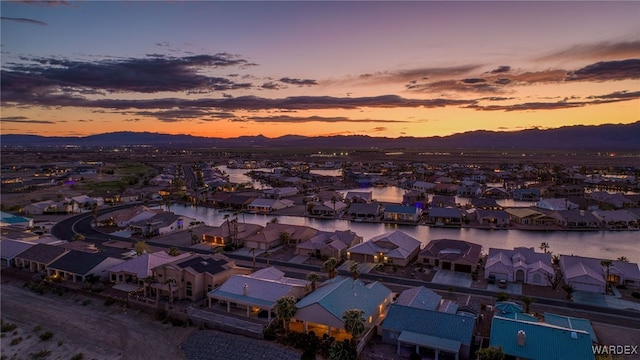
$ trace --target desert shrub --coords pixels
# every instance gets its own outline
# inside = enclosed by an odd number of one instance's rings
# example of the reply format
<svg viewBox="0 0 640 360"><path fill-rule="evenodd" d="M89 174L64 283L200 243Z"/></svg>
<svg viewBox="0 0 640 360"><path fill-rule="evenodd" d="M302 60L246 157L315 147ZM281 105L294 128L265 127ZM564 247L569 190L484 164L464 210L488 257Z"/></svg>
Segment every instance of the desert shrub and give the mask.
<svg viewBox="0 0 640 360"><path fill-rule="evenodd" d="M84 306L86 306L90 304L91 302L91 300L89 299L87 299L83 301L82 304Z"/></svg>
<svg viewBox="0 0 640 360"><path fill-rule="evenodd" d="M9 332L15 330L17 327L18 326L12 323L6 323L3 321L2 320L1 327L1 332Z"/></svg>
<svg viewBox="0 0 640 360"><path fill-rule="evenodd" d="M82 360L84 359L84 355L83 353L79 353L72 356L70 360Z"/></svg>
<svg viewBox="0 0 640 360"><path fill-rule="evenodd" d="M54 336L53 332L49 331L48 331L46 332L45 332L39 336L42 341L45 341L50 339Z"/></svg>
<svg viewBox="0 0 640 360"><path fill-rule="evenodd" d="M34 353L30 353L30 359L36 360L39 359L43 359L47 357L51 354L51 351L49 350L44 349Z"/></svg>
<svg viewBox="0 0 640 360"><path fill-rule="evenodd" d="M14 346L19 344L23 339L22 337L19 337L12 339L10 343L11 346Z"/></svg>
<svg viewBox="0 0 640 360"><path fill-rule="evenodd" d="M109 296L109 297L106 298L104 302L104 306L108 306L112 305L117 301L114 298Z"/></svg>

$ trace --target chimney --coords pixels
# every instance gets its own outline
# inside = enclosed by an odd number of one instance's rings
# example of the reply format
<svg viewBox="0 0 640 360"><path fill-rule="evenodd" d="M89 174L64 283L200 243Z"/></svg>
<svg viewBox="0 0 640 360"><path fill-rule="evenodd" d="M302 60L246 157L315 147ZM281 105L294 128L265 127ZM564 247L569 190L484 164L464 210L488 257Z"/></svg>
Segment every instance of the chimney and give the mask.
<svg viewBox="0 0 640 360"><path fill-rule="evenodd" d="M517 334L517 345L520 346L525 346L526 340L526 335L524 331L523 330L519 330Z"/></svg>
<svg viewBox="0 0 640 360"><path fill-rule="evenodd" d="M247 296L248 292L248 285L246 282L243 287L243 295L246 296Z"/></svg>

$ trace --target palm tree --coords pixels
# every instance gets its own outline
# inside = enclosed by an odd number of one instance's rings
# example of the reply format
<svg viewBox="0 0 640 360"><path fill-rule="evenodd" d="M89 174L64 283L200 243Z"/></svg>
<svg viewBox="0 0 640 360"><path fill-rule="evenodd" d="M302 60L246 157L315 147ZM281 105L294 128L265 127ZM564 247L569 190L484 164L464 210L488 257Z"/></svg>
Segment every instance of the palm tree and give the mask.
<svg viewBox="0 0 640 360"><path fill-rule="evenodd" d="M290 234L284 231L279 234L279 240L288 247L290 246Z"/></svg>
<svg viewBox="0 0 640 360"><path fill-rule="evenodd" d="M229 220L230 216L229 214L225 214L223 217L225 220L227 224L228 230L228 235L230 239L231 237L231 225Z"/></svg>
<svg viewBox="0 0 640 360"><path fill-rule="evenodd" d="M285 331L289 331L289 321L294 317L297 310L296 304L297 300L294 296L281 297L283 298L278 299L275 305L276 313L276 318L280 321L282 321L282 325Z"/></svg>
<svg viewBox="0 0 640 360"><path fill-rule="evenodd" d="M336 203L338 200L336 196L335 195L331 197L331 201L333 205L333 215L335 218L336 214Z"/></svg>
<svg viewBox="0 0 640 360"><path fill-rule="evenodd" d="M335 257L331 257L325 261L322 266L323 270L327 272L329 279L333 278L337 275L337 271L336 268L338 264L338 262L336 258Z"/></svg>
<svg viewBox="0 0 640 360"><path fill-rule="evenodd" d="M149 248L145 241L139 241L135 244L134 248L137 255L141 255L143 253L148 252Z"/></svg>
<svg viewBox="0 0 640 360"><path fill-rule="evenodd" d="M268 251L264 253L264 255L267 260L267 267L271 266L270 265L270 261L271 253Z"/></svg>
<svg viewBox="0 0 640 360"><path fill-rule="evenodd" d="M527 296L523 296L521 299L521 300L525 305L525 313L530 313L530 306L531 304L534 300L531 298Z"/></svg>
<svg viewBox="0 0 640 360"><path fill-rule="evenodd" d="M250 251L252 253L253 265L252 270L255 270L256 264L255 250L256 250L255 248L251 248Z"/></svg>
<svg viewBox="0 0 640 360"><path fill-rule="evenodd" d="M316 287L316 283L319 278L319 275L313 271L306 276L306 280L311 282L311 291L315 291Z"/></svg>
<svg viewBox="0 0 640 360"><path fill-rule="evenodd" d="M170 277L165 281L165 285L167 285L169 293L169 302L172 303L173 303L173 297L172 284L175 283L175 279Z"/></svg>
<svg viewBox="0 0 640 360"><path fill-rule="evenodd" d="M358 268L359 264L357 262L353 262L350 266L349 269L352 274L354 280L357 280L359 275Z"/></svg>
<svg viewBox="0 0 640 360"><path fill-rule="evenodd" d="M333 343L329 349L329 360L350 360L356 358L353 354L350 343L346 340L342 341L343 342L337 341L333 342Z"/></svg>
<svg viewBox="0 0 640 360"><path fill-rule="evenodd" d="M604 259L606 260L601 260L600 265L606 268L606 284L605 291L607 294L611 292L610 291L611 287L609 278L610 274L610 268L613 264L613 260Z"/></svg>
<svg viewBox="0 0 640 360"><path fill-rule="evenodd" d="M572 297L573 292L575 292L575 288L571 285L569 284L567 284L562 287L567 293L567 299L571 299Z"/></svg>
<svg viewBox="0 0 640 360"><path fill-rule="evenodd" d="M549 253L549 250L550 246L549 246L548 242L542 242L539 248L545 253Z"/></svg>
<svg viewBox="0 0 640 360"><path fill-rule="evenodd" d="M618 261L627 262L629 262L628 258L625 256L621 256L617 258Z"/></svg>
<svg viewBox="0 0 640 360"><path fill-rule="evenodd" d="M275 224L279 223L279 222L278 218L274 217L270 219L269 223Z"/></svg>
<svg viewBox="0 0 640 360"><path fill-rule="evenodd" d="M480 360L504 360L505 356L501 347L497 347L489 346L491 347L484 348L477 351L477 359Z"/></svg>
<svg viewBox="0 0 640 360"><path fill-rule="evenodd" d="M357 309L349 309L344 312L342 317L344 324L345 331L351 335L354 340L358 340L356 339L365 332L365 319L363 315L364 311Z"/></svg>

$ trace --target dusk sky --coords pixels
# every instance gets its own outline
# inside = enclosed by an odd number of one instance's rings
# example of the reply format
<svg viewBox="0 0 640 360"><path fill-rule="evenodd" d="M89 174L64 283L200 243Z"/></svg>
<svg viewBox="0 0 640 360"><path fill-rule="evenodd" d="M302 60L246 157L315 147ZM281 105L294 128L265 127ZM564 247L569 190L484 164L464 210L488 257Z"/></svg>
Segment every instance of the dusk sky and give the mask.
<svg viewBox="0 0 640 360"><path fill-rule="evenodd" d="M484 2L244 2L190 1L186 2L130 1L79 2L1 1L1 134L34 134L50 136L81 136L114 131L143 131L216 137L304 135L439 136L480 129L512 131L535 127L548 128L579 124L630 123L640 120L640 2Z"/></svg>

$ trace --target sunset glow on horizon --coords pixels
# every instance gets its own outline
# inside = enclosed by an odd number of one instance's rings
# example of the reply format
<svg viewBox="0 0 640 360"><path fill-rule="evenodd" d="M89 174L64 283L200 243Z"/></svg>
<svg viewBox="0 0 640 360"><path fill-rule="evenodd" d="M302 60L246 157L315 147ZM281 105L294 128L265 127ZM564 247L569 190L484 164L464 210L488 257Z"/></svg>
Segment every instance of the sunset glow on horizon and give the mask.
<svg viewBox="0 0 640 360"><path fill-rule="evenodd" d="M514 131L531 128L554 128L572 125L627 124L640 121L640 2L207 2L15 2L1 2L2 23L1 133L53 136L82 136L119 131L152 132L226 138L251 135L274 137L292 134L309 136L360 135L387 137L416 137L443 136L474 130Z"/></svg>

